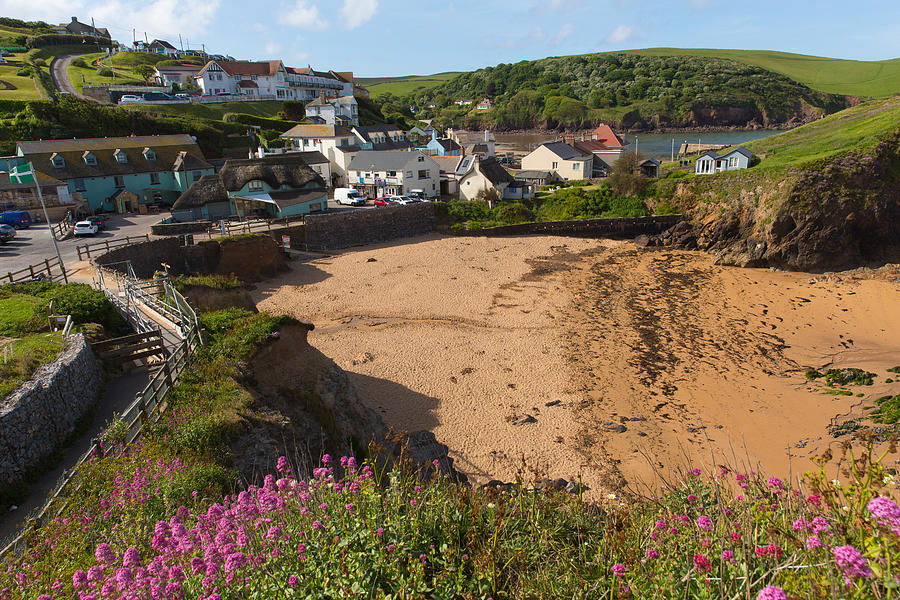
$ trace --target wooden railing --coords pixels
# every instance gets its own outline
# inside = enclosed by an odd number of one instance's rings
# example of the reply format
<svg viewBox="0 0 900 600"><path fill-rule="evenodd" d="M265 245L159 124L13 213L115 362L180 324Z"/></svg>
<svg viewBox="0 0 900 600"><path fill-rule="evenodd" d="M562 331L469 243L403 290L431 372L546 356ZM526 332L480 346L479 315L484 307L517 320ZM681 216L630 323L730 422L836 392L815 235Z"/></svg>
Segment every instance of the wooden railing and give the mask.
<svg viewBox="0 0 900 600"><path fill-rule="evenodd" d="M65 219L55 224L50 224L51 231L56 240L62 240L68 238L71 234L74 227L72 222L67 219Z"/></svg>
<svg viewBox="0 0 900 600"><path fill-rule="evenodd" d="M60 265L59 259L55 257L47 259L40 263L26 267L17 271L8 272L7 274L0 276L0 283L14 283L27 281L31 281L37 279L47 279L53 281L62 281L68 284L67 273Z"/></svg>
<svg viewBox="0 0 900 600"><path fill-rule="evenodd" d="M163 287L164 294L171 294L172 303L164 303L181 312L179 319L182 326L179 330L181 340L153 375L145 388L136 395L135 399L119 416L128 427L124 442L128 445L138 438L144 427L157 421L167 407L167 395L175 386L179 377L189 365L192 356L203 343L199 322L195 313L184 298L169 282L169 287ZM60 496L70 486L81 486L76 477L78 467L93 457L122 453L124 446L105 448L100 440L94 439L89 450L83 454L72 468L66 470L43 506L27 526L46 524L67 507L67 501L59 502ZM135 278L123 276L127 281L121 282L127 290L113 289L105 285L102 273L96 284L109 298L115 297L119 299L115 304L129 322L145 320L135 301L149 300L149 292L144 295L129 294L127 287L135 288L141 282ZM0 558L11 552L21 555L27 548L24 532L4 546L0 547ZM125 293L126 299L122 299L119 293Z"/></svg>
<svg viewBox="0 0 900 600"><path fill-rule="evenodd" d="M264 220L260 219L254 219L235 222L225 222L224 229L224 235L232 235L268 231L289 226L292 224L301 224L305 221L303 214L298 216ZM221 223L214 223L209 227L208 236L211 238L216 235L223 235L223 228Z"/></svg>
<svg viewBox="0 0 900 600"><path fill-rule="evenodd" d="M124 238L109 240L76 246L79 261L80 260L86 260L90 259L92 253L97 255L102 250L104 253L117 248L134 244L143 241L150 241L149 234L144 234L140 236L128 236Z"/></svg>

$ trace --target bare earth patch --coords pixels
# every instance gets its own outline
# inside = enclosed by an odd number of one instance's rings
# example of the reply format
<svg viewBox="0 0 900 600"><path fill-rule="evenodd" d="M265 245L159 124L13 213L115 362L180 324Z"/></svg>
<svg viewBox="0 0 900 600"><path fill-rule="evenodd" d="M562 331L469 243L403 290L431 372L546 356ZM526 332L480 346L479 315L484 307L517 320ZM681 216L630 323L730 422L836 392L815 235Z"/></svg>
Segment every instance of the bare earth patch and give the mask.
<svg viewBox="0 0 900 600"><path fill-rule="evenodd" d="M829 277L718 267L702 253L636 248L630 243L550 237L491 239L429 236L398 245L383 244L293 265L291 273L265 283L254 293L260 309L291 314L316 324L309 342L349 372L362 400L398 430L429 429L451 449L458 468L480 482L495 478L510 481L520 472L583 480L594 495L672 476L674 466L750 462L784 477L810 468L809 455L836 443L824 430L834 416L849 412L860 399L816 393L802 376L806 366L859 366L881 374L866 396L888 393L883 374L900 355L900 343L888 333L900 330L897 284L882 280Z"/></svg>

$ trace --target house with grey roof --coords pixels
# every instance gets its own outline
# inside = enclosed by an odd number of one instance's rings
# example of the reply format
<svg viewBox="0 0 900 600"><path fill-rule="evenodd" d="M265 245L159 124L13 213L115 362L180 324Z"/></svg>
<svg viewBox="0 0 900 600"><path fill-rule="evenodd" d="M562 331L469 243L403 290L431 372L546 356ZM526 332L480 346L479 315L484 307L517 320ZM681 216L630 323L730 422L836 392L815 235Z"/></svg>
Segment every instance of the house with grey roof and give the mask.
<svg viewBox="0 0 900 600"><path fill-rule="evenodd" d="M434 197L440 194L440 165L423 151L361 151L355 153L347 168L347 182L349 186L359 190L371 197L379 197L393 195L403 195L416 190L422 190L427 197Z"/></svg>
<svg viewBox="0 0 900 600"><path fill-rule="evenodd" d="M592 175L594 158L592 154L580 151L564 142L545 142L540 145L522 159L521 164L522 169L528 171L546 171L554 174L557 178L568 181L590 179Z"/></svg>
<svg viewBox="0 0 900 600"><path fill-rule="evenodd" d="M59 27L55 28L58 32L71 35L85 35L109 39L111 37L107 28L99 28L79 22L74 15L69 23L60 24Z"/></svg>
<svg viewBox="0 0 900 600"><path fill-rule="evenodd" d="M308 165L302 156L293 153L249 159L228 160L218 173L204 176L179 197L172 208L173 219L178 222L198 220L217 220L233 215L244 217L282 218L327 210L327 196L325 180Z"/></svg>
<svg viewBox="0 0 900 600"><path fill-rule="evenodd" d="M407 137L405 132L395 125L389 124L384 125L366 126L359 126L353 127L352 131L357 138L357 142L362 150L374 150L378 151L395 150L411 150L412 144Z"/></svg>
<svg viewBox="0 0 900 600"><path fill-rule="evenodd" d="M36 170L65 182L71 194L85 200L93 211L123 212L128 209L115 199L121 196L120 190L126 189L138 198L138 205L170 206L191 184L203 176L214 172L213 166L207 162L196 141L188 134L24 141L18 142L16 154L24 161L30 161Z"/></svg>
<svg viewBox="0 0 900 600"><path fill-rule="evenodd" d="M306 117L313 122L329 125L337 125L346 127L359 125L358 104L353 94L334 98L327 98L324 93L305 106Z"/></svg>
<svg viewBox="0 0 900 600"><path fill-rule="evenodd" d="M742 146L739 146L721 155L714 151L708 151L698 157L695 164L695 174L712 174L727 171L745 169L750 167L754 156L751 152Z"/></svg>
<svg viewBox="0 0 900 600"><path fill-rule="evenodd" d="M483 158L476 156L469 163L467 170L458 180L459 190L459 199L469 201L475 200L480 191L492 189L496 190L500 199L505 200L520 200L534 197L534 186L517 180L493 157Z"/></svg>

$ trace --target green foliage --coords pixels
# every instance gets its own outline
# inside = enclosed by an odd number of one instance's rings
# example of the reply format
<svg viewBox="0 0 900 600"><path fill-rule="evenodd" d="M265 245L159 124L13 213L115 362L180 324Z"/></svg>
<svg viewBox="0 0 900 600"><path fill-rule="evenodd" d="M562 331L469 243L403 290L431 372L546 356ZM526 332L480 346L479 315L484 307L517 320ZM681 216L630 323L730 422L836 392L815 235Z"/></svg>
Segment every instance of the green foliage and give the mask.
<svg viewBox="0 0 900 600"><path fill-rule="evenodd" d="M616 194L623 196L638 196L643 195L648 185L648 180L641 173L639 164L645 159L642 155L629 151L623 152L613 166L610 174L608 180L609 185Z"/></svg>
<svg viewBox="0 0 900 600"><path fill-rule="evenodd" d="M672 204L666 201L664 201L657 205L653 213L660 216L680 214L680 210Z"/></svg>
<svg viewBox="0 0 900 600"><path fill-rule="evenodd" d="M282 109L278 114L278 118L288 121L303 121L306 117L305 106L302 102L296 101L284 101Z"/></svg>
<svg viewBox="0 0 900 600"><path fill-rule="evenodd" d="M49 363L56 359L63 344L61 332L54 333L42 333L23 337L9 342L12 352L12 358L5 362L0 362L0 400L30 378L41 365Z"/></svg>
<svg viewBox="0 0 900 600"><path fill-rule="evenodd" d="M826 384L831 386L838 385L873 385L873 378L877 375L858 368L844 368L842 369L830 369L826 371L824 375Z"/></svg>
<svg viewBox="0 0 900 600"><path fill-rule="evenodd" d="M884 424L897 424L900 419L900 394L892 396L888 395L875 400L875 404L877 405L877 409L870 414L870 417L873 422Z"/></svg>
<svg viewBox="0 0 900 600"><path fill-rule="evenodd" d="M535 213L522 203L514 202L516 203L501 203L493 212L493 216L499 221L506 223L513 224L531 222L535 220Z"/></svg>
<svg viewBox="0 0 900 600"><path fill-rule="evenodd" d="M79 57L72 60L70 64L77 67L84 68L89 68L89 66L84 59Z"/></svg>
<svg viewBox="0 0 900 600"><path fill-rule="evenodd" d="M64 285L60 285L48 291L45 297L54 302L54 312L58 314L71 314L74 322L78 324L89 323L99 323L110 333L126 334L128 330L128 326L114 307L104 294L88 285L80 283L71 283Z"/></svg>
<svg viewBox="0 0 900 600"><path fill-rule="evenodd" d="M46 330L48 326L47 311L48 301L42 298L24 294L10 293L4 293L0 298L0 335L9 336L16 336Z"/></svg>
<svg viewBox="0 0 900 600"><path fill-rule="evenodd" d="M134 67L134 71L141 79L145 81L149 79L154 76L155 70L153 66L146 64L141 64Z"/></svg>
<svg viewBox="0 0 900 600"><path fill-rule="evenodd" d="M578 219L631 217L646 216L648 212L646 206L642 200L638 198L617 196L605 182L599 186L591 188L578 187L561 189L544 199L536 211L537 221L557 221Z"/></svg>
<svg viewBox="0 0 900 600"><path fill-rule="evenodd" d="M805 378L810 381L823 377L822 373L815 369L811 368L806 370L805 374Z"/></svg>
<svg viewBox="0 0 900 600"><path fill-rule="evenodd" d="M182 292L189 287L194 286L206 287L216 289L224 290L237 288L243 285L240 280L232 276L228 276L212 274L204 275L180 275L174 278L173 283L178 291Z"/></svg>
<svg viewBox="0 0 900 600"><path fill-rule="evenodd" d="M115 74L112 68L106 67L101 67L97 69L97 74L101 77L105 77L109 78L114 77Z"/></svg>

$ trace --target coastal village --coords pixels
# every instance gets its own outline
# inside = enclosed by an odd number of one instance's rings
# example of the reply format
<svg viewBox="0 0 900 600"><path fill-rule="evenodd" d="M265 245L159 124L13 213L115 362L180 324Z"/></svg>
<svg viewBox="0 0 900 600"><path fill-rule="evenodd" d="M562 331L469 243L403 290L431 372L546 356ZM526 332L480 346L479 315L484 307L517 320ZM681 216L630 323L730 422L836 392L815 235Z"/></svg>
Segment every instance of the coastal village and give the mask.
<svg viewBox="0 0 900 600"><path fill-rule="evenodd" d="M427 76L363 77L362 27L383 27L378 0L343 0L333 6L299 0L271 22L261 17L233 26L273 59L247 60L239 40L208 36L200 44L155 23L107 22L109 8L72 7L85 14L47 21L0 19L0 600L118 600L282 598L633 599L888 600L900 582L900 246L900 58L866 62L768 51L660 48L567 55L576 26L532 30L523 40L547 57ZM596 5L513 6L530 21L602 17ZM299 46L329 35L348 50L304 54L276 41L284 29ZM521 59L524 42L499 39L477 48ZM620 24L602 43L619 48L644 35ZM419 8L446 27L463 22L454 7ZM463 56L460 47L437 38L422 54ZM728 25L703 3L690 3L690 18ZM230 20L232 7L182 7L179 20L218 10Z"/></svg>

